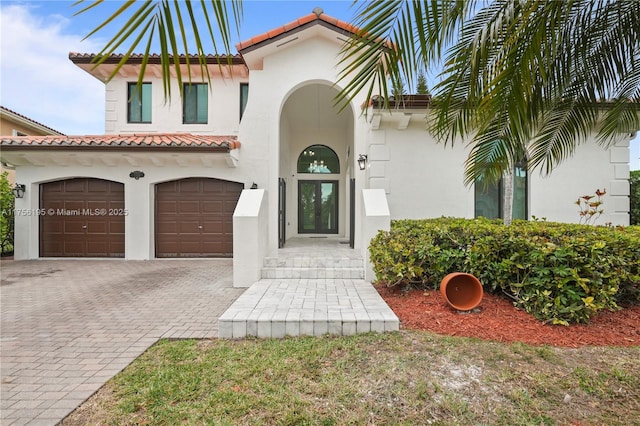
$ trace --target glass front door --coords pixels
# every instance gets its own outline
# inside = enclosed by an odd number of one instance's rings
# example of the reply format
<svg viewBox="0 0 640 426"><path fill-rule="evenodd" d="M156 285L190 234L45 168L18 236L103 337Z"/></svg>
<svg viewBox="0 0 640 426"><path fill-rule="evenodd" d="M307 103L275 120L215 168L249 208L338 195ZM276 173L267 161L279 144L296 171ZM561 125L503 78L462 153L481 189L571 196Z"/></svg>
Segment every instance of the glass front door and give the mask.
<svg viewBox="0 0 640 426"><path fill-rule="evenodd" d="M338 181L313 180L311 181L299 181L298 193L298 233L303 234L307 233L314 234L338 234Z"/></svg>

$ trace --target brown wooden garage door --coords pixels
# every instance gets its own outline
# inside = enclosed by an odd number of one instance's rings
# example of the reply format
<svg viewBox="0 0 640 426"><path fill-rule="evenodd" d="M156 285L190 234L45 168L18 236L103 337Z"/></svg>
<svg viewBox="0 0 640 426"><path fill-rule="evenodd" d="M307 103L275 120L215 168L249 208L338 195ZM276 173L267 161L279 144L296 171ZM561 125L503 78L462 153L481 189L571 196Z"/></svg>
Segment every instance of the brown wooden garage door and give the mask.
<svg viewBox="0 0 640 426"><path fill-rule="evenodd" d="M125 218L124 203L124 184L93 178L75 178L42 184L40 186L40 206L43 213L40 217L40 257L124 257L124 222Z"/></svg>
<svg viewBox="0 0 640 426"><path fill-rule="evenodd" d="M156 219L155 235L156 257L231 257L233 253L233 213L244 185L239 183L207 178L189 178L156 185Z"/></svg>

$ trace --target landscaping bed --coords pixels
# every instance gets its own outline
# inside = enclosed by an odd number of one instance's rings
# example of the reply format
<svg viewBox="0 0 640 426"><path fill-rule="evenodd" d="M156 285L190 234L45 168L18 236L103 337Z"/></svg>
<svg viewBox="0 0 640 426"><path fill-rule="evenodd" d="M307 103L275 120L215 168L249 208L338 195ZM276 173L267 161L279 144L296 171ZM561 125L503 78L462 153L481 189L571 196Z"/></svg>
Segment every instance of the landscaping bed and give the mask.
<svg viewBox="0 0 640 426"><path fill-rule="evenodd" d="M640 227L620 227L565 224L540 221L516 221L507 227L498 220L441 218L423 220L401 220L392 222L390 231L380 231L372 241L369 249L374 270L379 283L402 290L413 289L437 289L445 276L452 272L462 272L474 275L482 282L485 292L499 295L544 323L565 325L587 323L601 313L640 304Z"/></svg>
<svg viewBox="0 0 640 426"><path fill-rule="evenodd" d="M640 306L631 306L618 311L602 311L592 318L588 324L576 324L568 326L546 324L538 320L534 316L516 308L505 298L491 294L485 294L479 308L469 313L461 313L450 307L438 291L432 290L418 290L402 291L398 288L392 288L377 284L379 293L401 321L401 328L409 330L425 330L444 335L474 337L485 340L504 342L521 342L534 345L547 345L576 348L589 345L602 346L640 346Z"/></svg>

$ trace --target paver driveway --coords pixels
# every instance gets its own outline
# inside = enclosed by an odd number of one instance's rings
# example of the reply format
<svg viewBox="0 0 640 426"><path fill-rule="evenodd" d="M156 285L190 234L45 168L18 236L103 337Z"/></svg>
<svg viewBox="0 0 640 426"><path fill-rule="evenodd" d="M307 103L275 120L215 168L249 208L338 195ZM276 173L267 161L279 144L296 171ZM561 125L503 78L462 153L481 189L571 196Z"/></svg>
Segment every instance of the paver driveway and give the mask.
<svg viewBox="0 0 640 426"><path fill-rule="evenodd" d="M1 326L0 331L1 425L33 424L55 424L63 418L160 338L198 338L217 337L219 316L245 290L232 288L232 261L228 259L209 259L205 260L163 260L141 261L105 260L47 260L2 262L0 294Z"/></svg>

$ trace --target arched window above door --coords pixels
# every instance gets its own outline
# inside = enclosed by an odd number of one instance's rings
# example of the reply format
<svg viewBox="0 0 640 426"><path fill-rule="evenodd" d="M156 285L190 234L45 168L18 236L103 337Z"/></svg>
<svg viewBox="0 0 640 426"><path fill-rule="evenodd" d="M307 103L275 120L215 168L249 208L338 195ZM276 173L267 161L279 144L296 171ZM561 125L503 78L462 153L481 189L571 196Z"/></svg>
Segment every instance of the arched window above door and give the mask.
<svg viewBox="0 0 640 426"><path fill-rule="evenodd" d="M299 154L297 165L297 172L300 173L323 174L336 174L340 173L339 159L336 153L330 147L323 145L313 145L306 148Z"/></svg>

